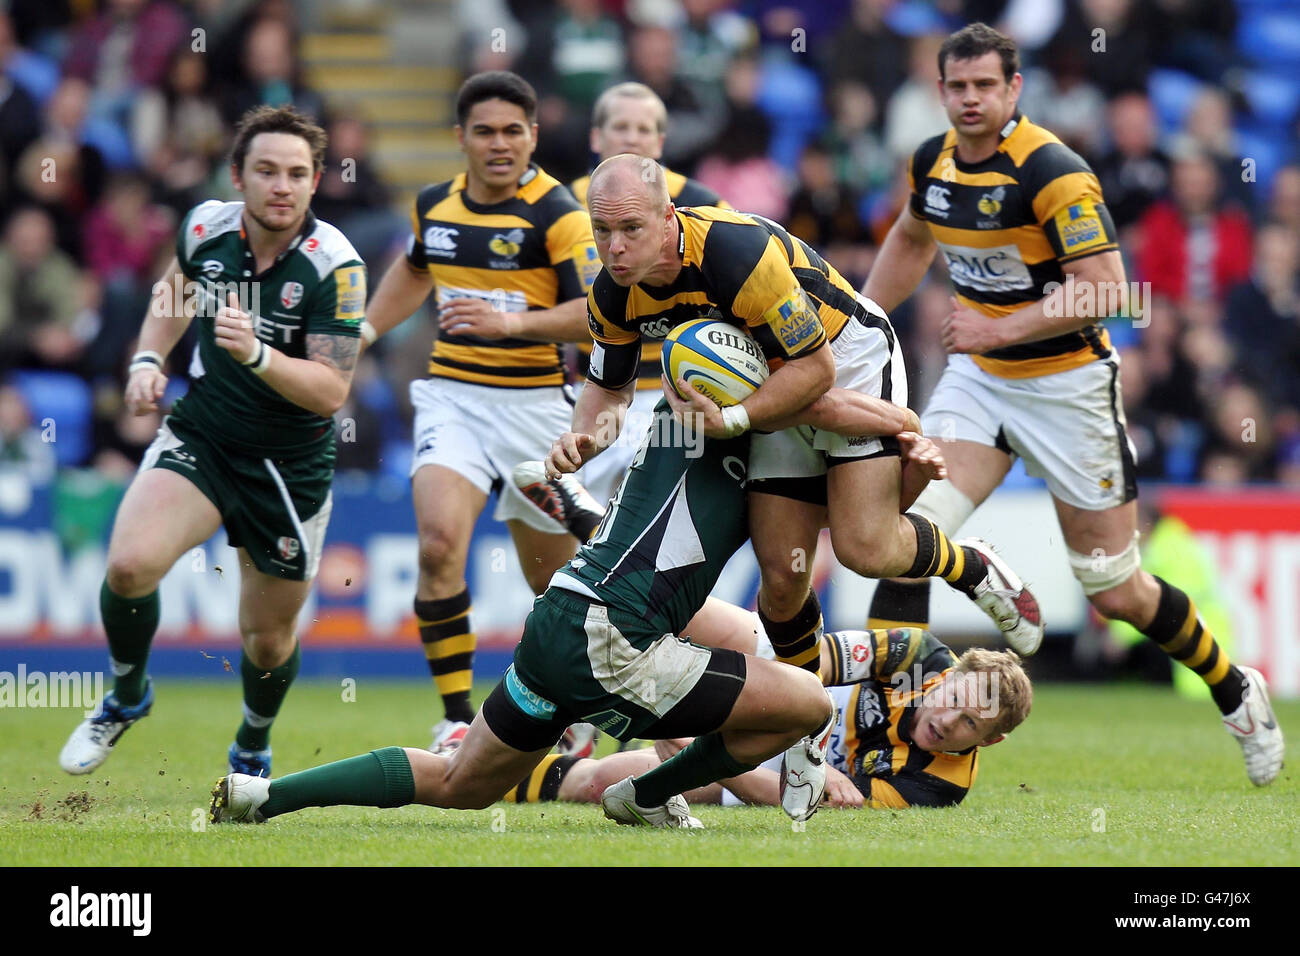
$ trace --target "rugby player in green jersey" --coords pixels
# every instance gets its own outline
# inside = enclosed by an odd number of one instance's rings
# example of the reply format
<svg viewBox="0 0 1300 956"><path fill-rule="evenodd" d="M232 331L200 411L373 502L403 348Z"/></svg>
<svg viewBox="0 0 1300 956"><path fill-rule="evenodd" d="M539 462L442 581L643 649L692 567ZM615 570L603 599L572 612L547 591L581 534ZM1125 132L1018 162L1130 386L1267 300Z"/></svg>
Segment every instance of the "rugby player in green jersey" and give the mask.
<svg viewBox="0 0 1300 956"><path fill-rule="evenodd" d="M299 668L296 620L316 572L331 507L330 487L335 459L333 417L350 388L366 300L366 269L341 231L313 217L308 205L321 177L326 138L324 131L291 108L258 107L245 115L237 128L231 163L231 179L243 202L204 202L188 213L177 236L176 254L155 290L130 369L124 401L137 415L156 410L167 385L164 362L192 321L198 319L198 346L190 362L191 388L167 416L119 507L110 542L100 607L116 680L99 713L75 728L59 758L67 773L88 774L104 762L126 729L150 711L154 695L146 664L160 612L159 583L179 558L224 527L230 544L238 549L241 580L239 623L242 639L243 720L228 753L230 770L270 777L269 729Z"/></svg>
<svg viewBox="0 0 1300 956"><path fill-rule="evenodd" d="M256 822L311 806L349 805L395 807L415 803L446 808L481 808L505 796L540 763L571 723L584 720L620 739L697 737L685 750L648 773L606 788L605 813L621 823L688 828L698 826L679 793L745 772L783 751L807 783L785 787L784 810L798 820L817 810L825 781L825 755L835 711L819 680L807 671L733 650L703 648L677 636L709 595L727 561L748 538L744 486L750 438L693 440L663 402L597 532L553 578L550 587L534 604L512 664L450 757L414 748L391 747L270 781L237 773L222 778L213 790L212 822ZM928 478L942 475L942 463L931 443L904 429L905 408L859 395L838 408L847 434L896 434L909 449L909 464Z"/></svg>

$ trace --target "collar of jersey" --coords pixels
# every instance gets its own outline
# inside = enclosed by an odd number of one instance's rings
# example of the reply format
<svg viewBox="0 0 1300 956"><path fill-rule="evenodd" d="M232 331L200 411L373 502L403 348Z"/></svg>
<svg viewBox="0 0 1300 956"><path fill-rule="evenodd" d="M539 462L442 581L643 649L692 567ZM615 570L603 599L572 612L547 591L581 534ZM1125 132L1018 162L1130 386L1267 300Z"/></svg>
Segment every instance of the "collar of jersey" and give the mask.
<svg viewBox="0 0 1300 956"><path fill-rule="evenodd" d="M302 228L285 250L280 253L269 267L257 275L264 275L295 251L303 241L315 231L317 224L316 218L309 207L305 215ZM246 231L241 215L239 234L246 254L255 261L248 243Z"/></svg>
<svg viewBox="0 0 1300 956"><path fill-rule="evenodd" d="M1004 146L1008 139L1025 126L1026 122L1021 112L1018 108L999 133L999 143L995 152L985 159L975 163L969 163L961 160L957 153L955 131L953 131L952 152L952 157L958 168L963 171L976 171L994 159L1000 153L1005 151Z"/></svg>
<svg viewBox="0 0 1300 956"><path fill-rule="evenodd" d="M464 172L458 173L452 189L460 193L462 202L469 211L480 212L491 210L515 200L519 192L540 174L540 168L534 163L530 162L528 168L518 181L516 193L512 196L497 203L487 204L477 202L469 198L467 192L467 174Z"/></svg>

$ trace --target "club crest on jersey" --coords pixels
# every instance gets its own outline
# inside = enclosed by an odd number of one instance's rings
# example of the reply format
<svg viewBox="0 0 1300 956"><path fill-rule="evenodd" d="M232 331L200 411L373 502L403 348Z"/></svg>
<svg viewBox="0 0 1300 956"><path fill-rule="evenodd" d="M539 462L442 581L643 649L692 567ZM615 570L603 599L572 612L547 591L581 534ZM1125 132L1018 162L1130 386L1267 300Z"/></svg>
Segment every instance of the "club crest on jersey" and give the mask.
<svg viewBox="0 0 1300 956"><path fill-rule="evenodd" d="M489 242L489 250L497 255L512 259L519 254L524 237L523 229L515 228L504 234L498 232Z"/></svg>
<svg viewBox="0 0 1300 956"><path fill-rule="evenodd" d="M301 548L299 540L294 537L283 536L277 539L277 549L281 558L287 561L291 561L299 555Z"/></svg>
<svg viewBox="0 0 1300 956"><path fill-rule="evenodd" d="M1002 209L1006 193L1005 186L1000 186L995 189L982 195L977 204L978 211L984 216L989 218L977 222L978 228L1000 228L1000 222L998 217Z"/></svg>
<svg viewBox="0 0 1300 956"><path fill-rule="evenodd" d="M283 307L287 309L291 309L297 306L301 302L304 289L300 282L292 281L288 281L283 284L280 293L280 301Z"/></svg>

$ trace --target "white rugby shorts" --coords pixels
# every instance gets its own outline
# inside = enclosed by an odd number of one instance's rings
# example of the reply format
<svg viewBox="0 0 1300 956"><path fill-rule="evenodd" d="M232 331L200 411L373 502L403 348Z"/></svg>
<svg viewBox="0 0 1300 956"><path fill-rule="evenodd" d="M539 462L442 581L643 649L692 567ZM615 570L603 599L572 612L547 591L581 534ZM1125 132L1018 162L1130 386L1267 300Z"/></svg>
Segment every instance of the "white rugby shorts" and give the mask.
<svg viewBox="0 0 1300 956"><path fill-rule="evenodd" d="M410 396L414 412L414 449L410 475L427 465L440 465L461 475L485 493L499 495L493 517L500 521L516 519L539 531L558 534L557 525L515 487L511 477L514 467L522 461L546 459L553 441L571 427L573 401L568 386L529 388L497 388L435 377L411 382Z"/></svg>
<svg viewBox="0 0 1300 956"><path fill-rule="evenodd" d="M827 457L838 459L873 458L897 449L896 442L889 444L877 437L846 437L833 432L802 426L768 434L753 434L747 480L819 477L827 472ZM871 327L852 318L830 345L836 368L835 385L906 406L908 399L907 375L900 344L883 312L873 301L857 296L874 315L884 320L885 328Z"/></svg>
<svg viewBox="0 0 1300 956"><path fill-rule="evenodd" d="M1127 432L1119 381L1119 354L1059 373L1020 379L1001 378L983 371L968 354L951 355L922 417L923 430L942 448L945 440L965 440L997 448L1024 459L1028 474L1044 479L1053 497L1080 509L1098 511L1120 506L1136 497L1136 453Z"/></svg>

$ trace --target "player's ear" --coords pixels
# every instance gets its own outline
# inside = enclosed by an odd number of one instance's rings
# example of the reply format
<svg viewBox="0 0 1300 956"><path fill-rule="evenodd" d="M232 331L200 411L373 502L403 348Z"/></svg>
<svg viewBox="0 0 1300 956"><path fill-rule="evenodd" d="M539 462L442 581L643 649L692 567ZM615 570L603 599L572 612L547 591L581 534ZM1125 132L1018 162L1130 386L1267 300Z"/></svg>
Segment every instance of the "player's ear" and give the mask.
<svg viewBox="0 0 1300 956"><path fill-rule="evenodd" d="M463 126L458 123L454 127L454 129L459 146L463 149L465 145L465 132Z"/></svg>
<svg viewBox="0 0 1300 956"><path fill-rule="evenodd" d="M230 172L232 184L236 190L242 192L243 188L242 177L240 169L238 165L232 162L230 165Z"/></svg>
<svg viewBox="0 0 1300 956"><path fill-rule="evenodd" d="M979 746L991 746L1005 739L1005 734L997 734L982 742Z"/></svg>
<svg viewBox="0 0 1300 956"><path fill-rule="evenodd" d="M599 142L602 136L601 128L597 127L592 127L589 132L589 148L591 153L601 156L601 151L599 146Z"/></svg>

